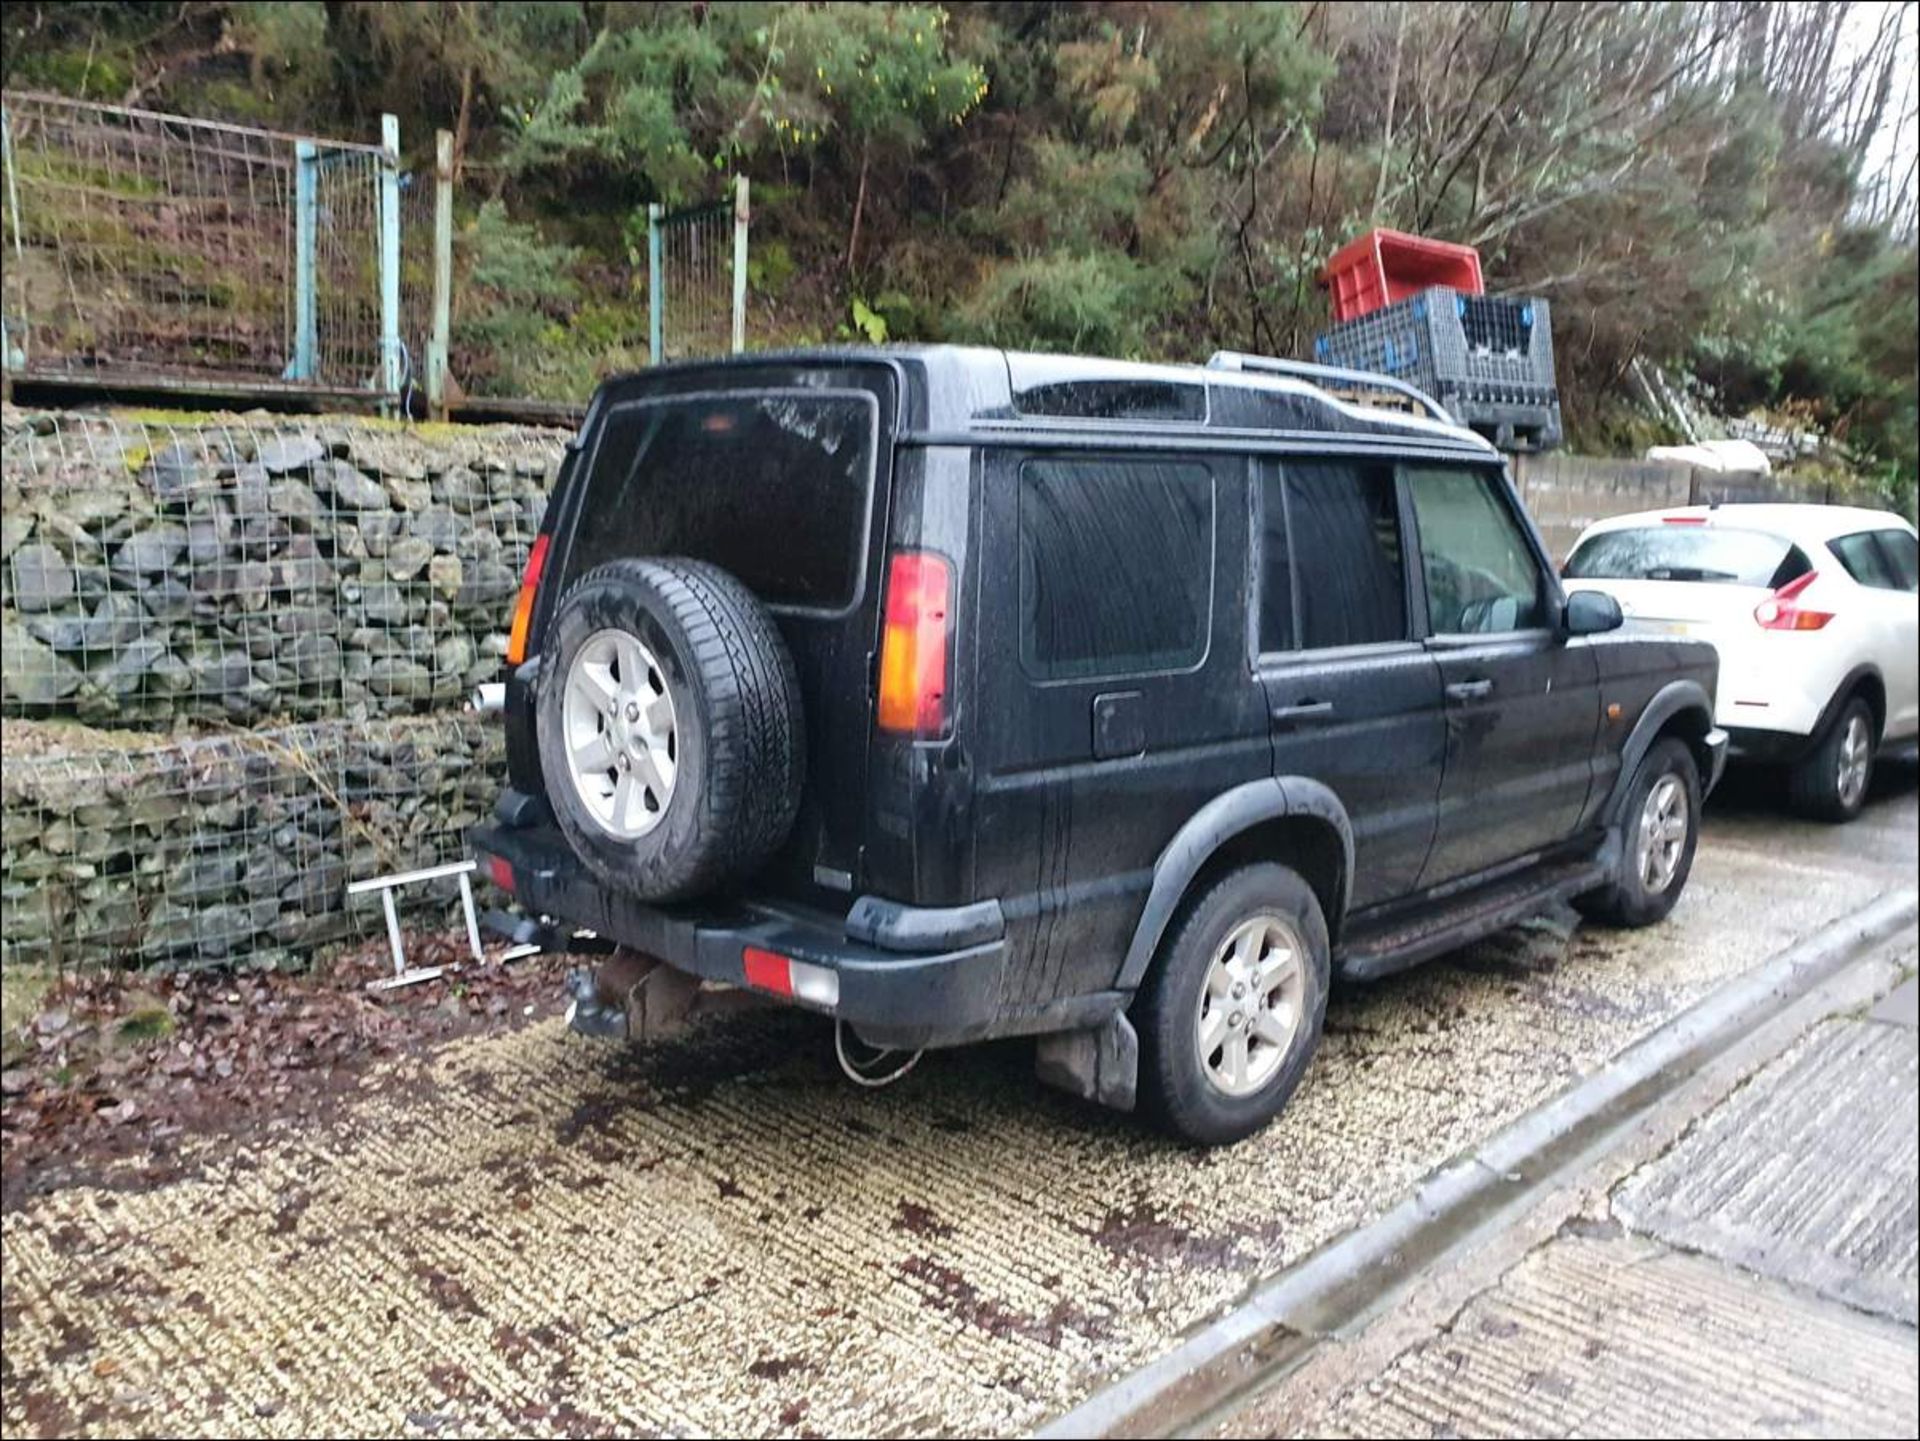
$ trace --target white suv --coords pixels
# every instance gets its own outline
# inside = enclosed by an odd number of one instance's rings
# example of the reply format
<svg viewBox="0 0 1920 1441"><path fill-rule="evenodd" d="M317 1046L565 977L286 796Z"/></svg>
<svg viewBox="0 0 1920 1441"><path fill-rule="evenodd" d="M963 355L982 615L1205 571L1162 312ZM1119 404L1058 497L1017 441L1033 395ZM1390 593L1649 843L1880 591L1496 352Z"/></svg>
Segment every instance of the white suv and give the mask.
<svg viewBox="0 0 1920 1441"><path fill-rule="evenodd" d="M1849 821L1861 810L1875 754L1889 744L1911 742L1920 728L1920 547L1913 527L1899 516L1879 511L1822 505L1730 504L1630 514L1601 521L1584 531L1563 568L1568 589L1602 590L1618 599L1630 627L1711 640L1721 656L1716 722L1730 733L1733 757L1788 765L1794 807L1818 818Z"/></svg>

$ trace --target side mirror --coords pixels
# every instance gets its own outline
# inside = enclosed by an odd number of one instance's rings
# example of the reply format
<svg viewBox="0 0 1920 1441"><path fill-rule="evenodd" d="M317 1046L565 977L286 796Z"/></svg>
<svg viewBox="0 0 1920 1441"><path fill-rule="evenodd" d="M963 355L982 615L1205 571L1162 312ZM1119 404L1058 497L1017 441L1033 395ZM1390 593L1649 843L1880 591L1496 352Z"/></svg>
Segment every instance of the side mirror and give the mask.
<svg viewBox="0 0 1920 1441"><path fill-rule="evenodd" d="M1565 631L1570 636L1595 634L1619 629L1624 623L1624 615L1616 598L1604 592L1589 590L1575 590L1567 596L1564 613Z"/></svg>

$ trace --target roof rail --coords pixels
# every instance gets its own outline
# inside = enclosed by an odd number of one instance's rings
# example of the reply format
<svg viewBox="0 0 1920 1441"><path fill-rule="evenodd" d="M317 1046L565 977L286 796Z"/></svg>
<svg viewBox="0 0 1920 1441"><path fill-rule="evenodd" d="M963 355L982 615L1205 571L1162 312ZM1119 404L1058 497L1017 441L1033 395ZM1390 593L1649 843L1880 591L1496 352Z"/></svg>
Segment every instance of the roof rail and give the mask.
<svg viewBox="0 0 1920 1441"><path fill-rule="evenodd" d="M1316 383L1335 382L1344 386L1394 391L1417 403L1432 418L1448 425L1456 423L1444 407L1422 390L1400 379L1379 373L1233 351L1222 350L1214 353L1206 363L1208 369L1269 373L1298 378Z"/></svg>

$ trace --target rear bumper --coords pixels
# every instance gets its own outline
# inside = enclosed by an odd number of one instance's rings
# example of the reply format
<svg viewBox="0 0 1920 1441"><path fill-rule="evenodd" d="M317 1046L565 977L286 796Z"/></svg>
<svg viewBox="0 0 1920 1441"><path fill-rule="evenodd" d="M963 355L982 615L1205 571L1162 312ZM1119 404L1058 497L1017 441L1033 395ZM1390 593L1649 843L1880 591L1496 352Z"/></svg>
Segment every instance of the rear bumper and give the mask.
<svg viewBox="0 0 1920 1441"><path fill-rule="evenodd" d="M532 913L559 918L701 978L747 988L745 952L750 947L835 973L838 997L830 1006L799 995L781 995L793 1004L846 1020L868 1043L905 1048L957 1044L993 1035L1000 1017L1005 944L997 905L974 906L958 911L917 911L865 898L843 917L749 897L683 906L650 906L601 886L551 828L486 825L470 831L467 839L483 873L504 881L490 864L495 857L510 867L513 894ZM849 925L894 944L882 945L848 935ZM896 948L907 937L926 949Z"/></svg>
<svg viewBox="0 0 1920 1441"><path fill-rule="evenodd" d="M1731 755L1736 760L1762 764L1792 764L1802 759L1814 744L1814 737L1806 733L1770 730L1748 727L1731 727L1727 729L1731 740Z"/></svg>

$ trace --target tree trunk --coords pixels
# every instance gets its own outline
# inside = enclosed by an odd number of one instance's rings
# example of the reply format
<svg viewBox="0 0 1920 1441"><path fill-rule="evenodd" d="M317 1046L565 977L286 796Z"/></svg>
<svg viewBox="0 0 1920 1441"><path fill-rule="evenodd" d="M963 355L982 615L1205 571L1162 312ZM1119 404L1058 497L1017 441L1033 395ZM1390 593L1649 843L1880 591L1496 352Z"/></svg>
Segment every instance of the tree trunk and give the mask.
<svg viewBox="0 0 1920 1441"><path fill-rule="evenodd" d="M846 267L850 275L854 268L868 183L870 152L870 141L865 141L862 148L862 159L855 206L852 218L846 257Z"/></svg>
<svg viewBox="0 0 1920 1441"><path fill-rule="evenodd" d="M463 72L460 101L454 134L452 161L452 178L457 186L460 177L469 138L474 78L474 67L470 63Z"/></svg>
<svg viewBox="0 0 1920 1441"><path fill-rule="evenodd" d="M1404 4L1399 8L1389 80L1386 111L1382 138L1380 163L1372 211L1373 224L1378 225L1382 219L1380 213L1384 200L1395 121L1395 115L1408 7Z"/></svg>

